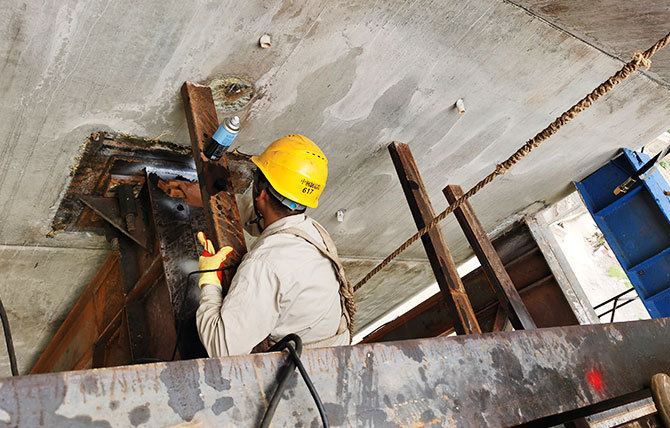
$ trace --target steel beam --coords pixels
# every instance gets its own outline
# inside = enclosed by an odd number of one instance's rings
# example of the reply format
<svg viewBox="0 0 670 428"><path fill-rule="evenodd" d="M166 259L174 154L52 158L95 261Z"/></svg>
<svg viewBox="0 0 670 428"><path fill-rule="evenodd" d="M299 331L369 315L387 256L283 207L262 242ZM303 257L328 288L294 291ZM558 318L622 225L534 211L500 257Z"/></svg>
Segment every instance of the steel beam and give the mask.
<svg viewBox="0 0 670 428"><path fill-rule="evenodd" d="M541 252L525 224L517 223L506 233L496 238L493 244L515 286L534 320L539 327L552 327L579 324L565 298ZM442 301L442 295L440 291L411 310L373 332L364 339L365 343L374 342L434 337L453 331L453 322ZM487 331L486 325L493 322L498 304L496 297L481 267L463 277L462 280L483 331Z"/></svg>
<svg viewBox="0 0 670 428"><path fill-rule="evenodd" d="M531 329L536 327L535 323L520 297L511 279L479 220L476 216L470 203L467 201L454 211L454 213L467 239L480 262L489 281L497 296L500 306L504 310L515 329ZM448 185L442 191L451 205L464 194L461 187L457 185Z"/></svg>
<svg viewBox="0 0 670 428"><path fill-rule="evenodd" d="M539 212L537 215L524 217L524 221L527 225L531 234L542 252L556 280L578 320L580 324L588 324L599 323L600 321L595 311L591 305L588 299L559 244L549 229L549 225L544 218Z"/></svg>
<svg viewBox="0 0 670 428"><path fill-rule="evenodd" d="M457 334L471 334L482 333L478 323L454 261L443 237L442 231L439 227L435 227L421 238L434 274L452 318ZM435 214L422 181L416 164L408 145L403 143L394 142L387 146L390 154L417 228L422 229L434 218Z"/></svg>
<svg viewBox="0 0 670 428"><path fill-rule="evenodd" d="M199 292L196 276L188 277L189 271L197 271L197 260L200 253L196 239L196 235L200 228L204 228L204 221L201 209L187 205L183 199L169 197L157 184L162 180L173 179L175 174L187 179L196 179L195 174L187 171L178 171L172 172L166 169L146 167L146 180L150 198L155 230L158 239L164 270L175 318L179 320L191 317L197 309Z"/></svg>
<svg viewBox="0 0 670 428"><path fill-rule="evenodd" d="M549 426L649 395L649 383L653 373L670 371L670 318L612 324L564 327L305 350L301 359L323 401L332 426L475 426L504 427L522 424ZM11 378L0 380L0 419L13 426L39 426L60 427L83 426L170 426L189 421L194 426L256 427L267 404L266 397L274 389L278 369L285 363L286 355L270 353L214 359L193 360ZM275 426L309 426L319 418L309 393L302 380L289 384L274 418Z"/></svg>
<svg viewBox="0 0 670 428"><path fill-rule="evenodd" d="M144 248L150 250L150 243L146 226L145 213L141 210L138 211L138 217L136 221L136 227L131 233L124 225L124 221L121 217L117 198L105 197L99 197L88 195L82 195L78 198L110 224L125 235Z"/></svg>
<svg viewBox="0 0 670 428"><path fill-rule="evenodd" d="M30 373L45 373L55 371L71 370L76 367L83 368L93 368L93 350L94 346L104 335L108 327L124 308L124 297L121 283L118 251L112 251L89 284L32 369Z"/></svg>
<svg viewBox="0 0 670 428"><path fill-rule="evenodd" d="M217 248L224 246L230 246L235 250L227 257L226 266L235 266L239 264L242 257L246 252L246 245L239 213L236 203L230 176L227 166L226 155L216 162L208 161L202 153L219 125L210 87L196 85L190 82L185 82L181 90L192 146L192 150L200 185L207 224L207 234ZM234 270L224 271L223 286L225 291L234 274Z"/></svg>
<svg viewBox="0 0 670 428"><path fill-rule="evenodd" d="M646 415L632 421L621 424L614 427L616 428L664 428L663 422L660 416L656 413L652 414Z"/></svg>
<svg viewBox="0 0 670 428"><path fill-rule="evenodd" d="M167 287L176 325L179 352L182 359L206 357L207 354L199 339L196 325L195 316L199 303L199 289L197 285L198 276L190 273L198 270L197 260L200 252L196 239L197 232L205 228L205 220L202 208L190 206L181 198L168 196L159 186L159 182L173 180L177 177L195 180L195 173L187 171L171 171L166 169L146 167L147 181L150 196L155 229L160 248Z"/></svg>

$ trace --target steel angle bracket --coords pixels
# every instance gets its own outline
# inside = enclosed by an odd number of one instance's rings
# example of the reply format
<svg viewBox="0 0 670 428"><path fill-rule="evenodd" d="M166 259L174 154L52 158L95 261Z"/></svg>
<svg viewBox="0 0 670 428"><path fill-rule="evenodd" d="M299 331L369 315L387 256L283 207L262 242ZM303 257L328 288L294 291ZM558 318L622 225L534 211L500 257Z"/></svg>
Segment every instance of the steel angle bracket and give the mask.
<svg viewBox="0 0 670 428"><path fill-rule="evenodd" d="M100 197L88 195L82 195L78 197L82 202L114 227L136 243L142 247L150 251L151 249L150 241L147 230L147 219L141 203L136 200L137 204L137 218L135 224L135 230L131 232L127 230L120 213L119 203L117 199L112 197Z"/></svg>
<svg viewBox="0 0 670 428"><path fill-rule="evenodd" d="M196 238L197 231L204 230L206 224L203 209L188 205L183 199L169 196L158 186L159 181L182 180L197 182L197 176L195 171L187 171L146 167L146 182L150 198L151 210L162 257L166 279L176 319L181 320L189 318L193 316L198 306L199 291L196 276L189 277L189 272L197 270L199 250Z"/></svg>

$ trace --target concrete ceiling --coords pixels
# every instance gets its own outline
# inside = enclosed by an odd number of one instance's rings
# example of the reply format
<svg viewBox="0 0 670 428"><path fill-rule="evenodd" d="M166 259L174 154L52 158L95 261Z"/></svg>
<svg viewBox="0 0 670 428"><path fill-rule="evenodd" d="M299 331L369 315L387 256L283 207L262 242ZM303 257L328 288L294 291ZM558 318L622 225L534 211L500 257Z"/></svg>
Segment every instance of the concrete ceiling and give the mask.
<svg viewBox="0 0 670 428"><path fill-rule="evenodd" d="M648 0L639 0L632 2L617 0L603 0L583 2L577 2L569 0L512 0L511 3L516 4L564 31L621 60L629 61L633 52L640 50L645 50L670 31L670 3L666 1ZM670 50L659 51L653 58L654 65L648 74L666 82L670 81Z"/></svg>
<svg viewBox="0 0 670 428"><path fill-rule="evenodd" d="M437 2L427 0L378 2L310 0L305 2L159 1L64 1L40 2L12 1L0 10L0 202L0 295L9 311L22 371L28 371L106 255L108 246L102 237L71 233L47 237L52 219L85 136L97 130L108 130L184 144L189 142L178 90L185 79L202 83L227 74L244 76L256 84L259 95L242 114L244 127L237 141L242 152L258 152L273 139L293 131L305 134L318 142L329 158L330 178L321 206L312 214L331 231L355 281L415 230L385 146L394 139L410 144L437 211L447 206L440 189L448 183L470 186L540 129L618 69L634 50L645 48L667 32L668 8L651 1L576 2L464 0ZM668 128L670 52L659 54L651 72L636 74L471 201L489 232L524 212L531 212L567 194L572 181L585 176L611 157L619 146L637 148ZM402 261L370 282L359 294L361 328L431 282L422 247L416 244L402 256ZM453 217L443 223L446 238L458 262L470 253ZM271 49L260 49L257 39L266 32L273 37ZM459 116L453 105L463 97L468 112ZM335 211L347 209L344 223L336 223ZM0 360L0 374L9 370Z"/></svg>

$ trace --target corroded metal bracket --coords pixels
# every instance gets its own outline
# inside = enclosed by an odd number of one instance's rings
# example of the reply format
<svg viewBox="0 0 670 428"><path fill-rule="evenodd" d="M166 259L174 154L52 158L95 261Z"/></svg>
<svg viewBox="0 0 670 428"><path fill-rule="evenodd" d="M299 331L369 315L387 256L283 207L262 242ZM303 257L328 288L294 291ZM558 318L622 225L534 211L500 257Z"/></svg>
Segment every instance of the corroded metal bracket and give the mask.
<svg viewBox="0 0 670 428"><path fill-rule="evenodd" d="M150 242L147 230L145 214L143 210L138 207L134 230L130 231L125 225L120 212L118 199L110 197L100 197L88 195L82 195L78 198L96 213L122 233L139 245L145 249L151 250Z"/></svg>
<svg viewBox="0 0 670 428"><path fill-rule="evenodd" d="M185 82L180 90L184 104L186 119L192 144L192 150L199 181L205 213L207 228L207 235L218 249L225 245L233 247L233 251L226 260L226 266L235 266L239 264L242 257L246 252L246 244L241 221L235 198L226 156L215 162L208 161L203 155L203 151L218 127L218 121L212 93L209 87L196 85L190 82ZM226 290L234 274L234 270L224 270L222 285Z"/></svg>
<svg viewBox="0 0 670 428"><path fill-rule="evenodd" d="M176 319L180 320L193 316L198 306L199 290L197 286L197 275L189 277L189 273L198 269L197 260L199 253L196 238L197 232L205 227L204 215L202 209L190 206L181 198L174 198L167 195L157 184L162 180L170 180L175 178L168 170L146 167L147 187L149 191L155 229L162 257L165 275ZM194 172L188 175L179 173L187 178L196 180Z"/></svg>
<svg viewBox="0 0 670 428"><path fill-rule="evenodd" d="M467 201L454 211L454 213L467 239L480 262L486 275L500 302L500 307L504 310L515 329L529 329L536 328L536 325L515 287L501 260L478 219L470 203ZM459 185L448 185L442 191L451 205L464 194Z"/></svg>
<svg viewBox="0 0 670 428"><path fill-rule="evenodd" d="M522 299L539 328L544 328L579 324L547 262L525 223L521 222L514 225L504 233L493 240L492 244L503 263ZM414 308L370 334L364 339L365 343L392 341L433 337L446 335L454 331L453 321L444 304L442 295L439 291ZM494 322L499 305L497 298L481 266L461 278L483 332L494 331Z"/></svg>
<svg viewBox="0 0 670 428"><path fill-rule="evenodd" d="M196 165L189 149L160 141L139 139L115 134L92 134L53 222L54 231L86 231L109 234L114 251L83 294L33 369L33 373L114 366L144 361L197 358L206 356L206 352L199 340L195 324L195 313L198 302L197 276L187 276L197 270L199 249L195 239L197 231L205 229L205 218ZM207 182L216 191L205 198L218 220L229 212L233 215L228 218L238 234L228 239L228 230L222 227L224 242L237 245L239 258L245 250L242 230L233 194L249 185L249 160L232 154L227 164L220 163L205 165ZM216 127L216 115L212 108L200 114L203 101L196 92L189 100L194 126L202 130L202 118L209 118L212 126ZM131 205L123 214L118 199L119 191ZM147 173L159 176L157 183L147 179ZM131 221L126 214L133 214L135 220Z"/></svg>
<svg viewBox="0 0 670 428"><path fill-rule="evenodd" d="M444 297L444 301L454 322L454 328L458 334L480 334L481 330L469 299L462 282L455 263L439 227L435 227L421 238L437 282ZM414 220L418 229L422 229L436 216L433 209L413 156L407 144L394 142L387 146L392 159Z"/></svg>
<svg viewBox="0 0 670 428"><path fill-rule="evenodd" d="M648 396L650 379L656 372L670 372L670 318L613 324L575 326L328 348L303 351L302 361L322 399L332 426L487 426L496 427L521 425L550 426ZM99 426L124 426L145 423L150 426L171 426L186 422L196 425L256 427L266 406L265 396L274 388L278 369L286 362L284 354L270 353L216 359L194 360L64 373L7 378L0 381L0 414L5 422L13 426L33 426L68 427L83 423ZM318 417L307 388L298 382L289 384L274 417L276 426L310 425Z"/></svg>

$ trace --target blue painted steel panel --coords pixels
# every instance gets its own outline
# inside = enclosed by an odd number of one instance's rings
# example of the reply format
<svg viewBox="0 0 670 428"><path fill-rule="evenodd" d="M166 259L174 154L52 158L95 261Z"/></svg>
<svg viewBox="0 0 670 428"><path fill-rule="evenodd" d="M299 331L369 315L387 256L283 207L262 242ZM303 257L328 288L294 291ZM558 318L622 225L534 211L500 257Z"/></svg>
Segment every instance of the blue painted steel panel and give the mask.
<svg viewBox="0 0 670 428"><path fill-rule="evenodd" d="M580 182L575 183L587 207L652 317L670 317L670 197L664 193L670 194L670 185L656 169L645 179L623 195L614 195L614 189L621 184L645 163L651 157L623 148L618 156Z"/></svg>
<svg viewBox="0 0 670 428"><path fill-rule="evenodd" d="M670 249L666 249L657 255L646 260L633 268L629 271L629 275L637 279L636 283L638 283L646 295L651 297L659 293L668 288L668 284L670 284Z"/></svg>

